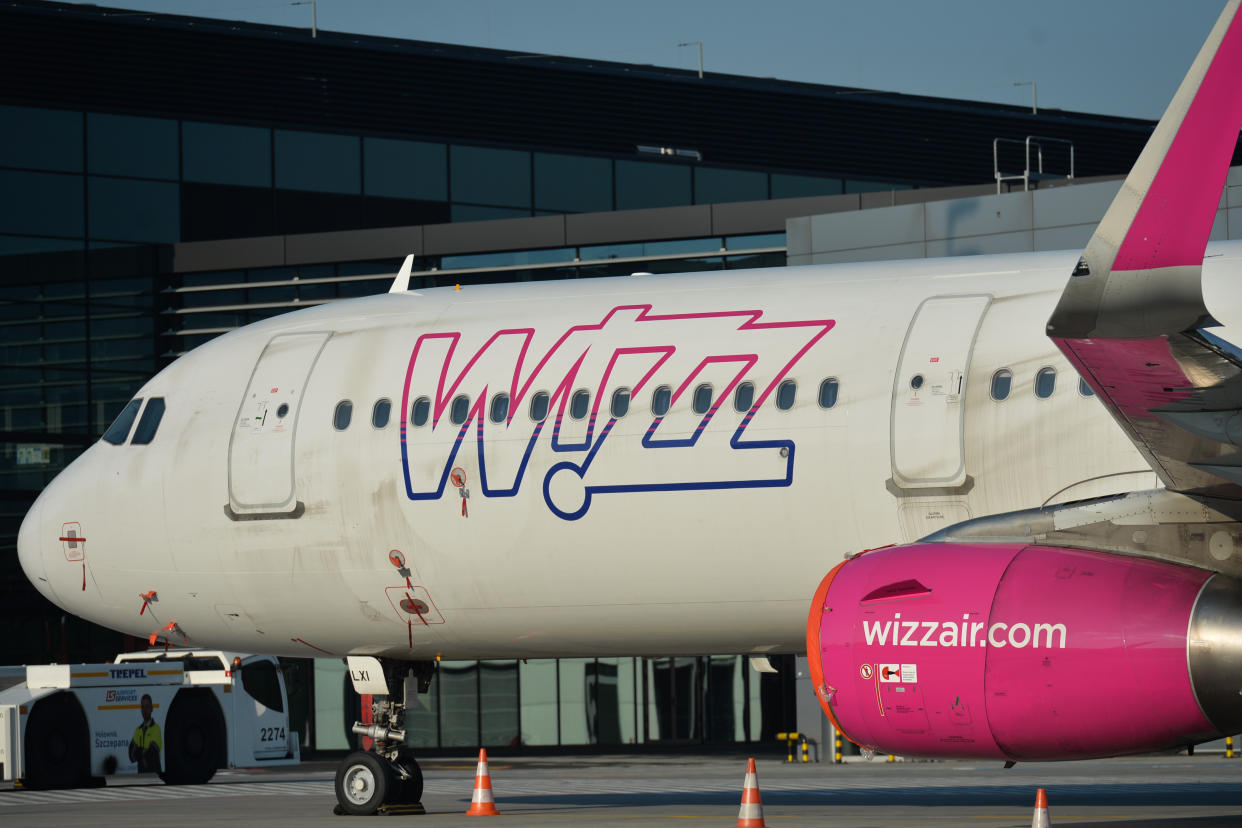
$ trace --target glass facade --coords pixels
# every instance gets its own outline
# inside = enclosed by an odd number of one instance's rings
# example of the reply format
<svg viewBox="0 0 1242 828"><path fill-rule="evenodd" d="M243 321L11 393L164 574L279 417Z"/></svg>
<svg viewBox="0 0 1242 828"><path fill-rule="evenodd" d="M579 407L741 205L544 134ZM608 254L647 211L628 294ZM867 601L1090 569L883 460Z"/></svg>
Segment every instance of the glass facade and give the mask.
<svg viewBox="0 0 1242 828"><path fill-rule="evenodd" d="M763 711L787 689L777 675L755 673L744 656L719 655L671 658L584 658L442 662L429 689L407 713L407 743L424 750L516 747L682 745L771 741L779 714L764 722ZM346 725L354 722L360 702L339 659L314 660L316 704L304 731L314 734L306 746L323 750L343 750L355 742Z"/></svg>
<svg viewBox="0 0 1242 828"><path fill-rule="evenodd" d="M220 123L0 105L0 253L66 249L63 242L97 240L124 243L163 243L584 212L594 212L909 188L910 184L851 180L720 167L683 158L650 160L545 152Z"/></svg>

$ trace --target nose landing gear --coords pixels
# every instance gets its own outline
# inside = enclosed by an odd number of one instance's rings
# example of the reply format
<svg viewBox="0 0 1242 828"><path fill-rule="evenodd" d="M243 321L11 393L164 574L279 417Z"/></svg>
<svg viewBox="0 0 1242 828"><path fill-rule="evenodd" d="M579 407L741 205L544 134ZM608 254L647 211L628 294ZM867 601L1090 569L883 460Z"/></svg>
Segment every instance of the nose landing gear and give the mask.
<svg viewBox="0 0 1242 828"><path fill-rule="evenodd" d="M372 724L354 723L352 732L374 739L371 751L355 751L346 756L338 768L335 781L336 802L335 814L372 815L382 810L394 813L422 813L420 802L423 789L422 772L410 749L405 746L406 678L411 675L417 682L417 692L426 693L435 672L436 662L412 662L384 659L350 657L350 672L356 691L373 694Z"/></svg>

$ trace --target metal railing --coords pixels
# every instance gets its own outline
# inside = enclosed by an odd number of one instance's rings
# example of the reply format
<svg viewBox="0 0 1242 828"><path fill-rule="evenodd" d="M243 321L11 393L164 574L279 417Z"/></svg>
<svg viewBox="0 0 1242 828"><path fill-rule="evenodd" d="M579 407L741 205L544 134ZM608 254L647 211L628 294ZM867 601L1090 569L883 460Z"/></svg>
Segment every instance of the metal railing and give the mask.
<svg viewBox="0 0 1242 828"><path fill-rule="evenodd" d="M1007 181L1023 181L1023 192L1031 190L1031 183L1049 179L1059 179L1072 180L1075 176L1075 153L1073 143L1066 139L1030 135L1023 140L1004 138L995 138L993 142L994 177L996 181L998 195L1002 192L1002 184ZM1024 147L1025 167L1022 173L1007 173L1000 170L1000 144L1014 144ZM1044 168L1044 144L1055 144L1068 147L1068 160L1069 170L1067 174L1046 172ZM1032 148L1035 152L1035 164L1032 168Z"/></svg>

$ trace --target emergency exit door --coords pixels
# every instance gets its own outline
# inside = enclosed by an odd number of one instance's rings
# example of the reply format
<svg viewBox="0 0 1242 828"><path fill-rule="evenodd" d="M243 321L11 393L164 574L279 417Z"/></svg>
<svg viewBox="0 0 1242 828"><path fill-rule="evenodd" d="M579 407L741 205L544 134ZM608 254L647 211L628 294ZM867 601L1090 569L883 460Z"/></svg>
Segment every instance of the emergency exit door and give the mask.
<svg viewBox="0 0 1242 828"><path fill-rule="evenodd" d="M903 490L950 489L961 487L967 480L964 451L964 414L965 388L972 349L984 313L991 301L988 295L929 297L916 311L906 335L895 376L890 423L893 484Z"/></svg>
<svg viewBox="0 0 1242 828"><path fill-rule="evenodd" d="M295 442L298 419L306 385L316 361L330 334L326 332L283 333L273 337L265 347L256 364L239 407L229 445L229 483L230 507L235 516L260 515L274 517L297 517L297 493L295 489Z"/></svg>

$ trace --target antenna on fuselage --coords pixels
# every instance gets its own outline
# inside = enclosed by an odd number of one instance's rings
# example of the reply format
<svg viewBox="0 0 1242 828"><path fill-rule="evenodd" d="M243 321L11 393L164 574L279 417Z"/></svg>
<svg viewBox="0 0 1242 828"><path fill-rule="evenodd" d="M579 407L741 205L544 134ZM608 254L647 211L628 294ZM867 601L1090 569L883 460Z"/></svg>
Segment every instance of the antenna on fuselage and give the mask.
<svg viewBox="0 0 1242 828"><path fill-rule="evenodd" d="M388 291L390 293L400 293L408 291L414 258L414 254L408 254Z"/></svg>

